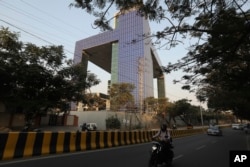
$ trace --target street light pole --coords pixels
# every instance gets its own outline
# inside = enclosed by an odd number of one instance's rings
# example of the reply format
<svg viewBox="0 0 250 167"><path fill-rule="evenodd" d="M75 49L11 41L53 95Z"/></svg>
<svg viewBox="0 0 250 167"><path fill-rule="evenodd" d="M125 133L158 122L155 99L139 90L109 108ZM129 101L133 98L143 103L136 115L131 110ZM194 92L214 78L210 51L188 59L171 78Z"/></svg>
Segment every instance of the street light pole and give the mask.
<svg viewBox="0 0 250 167"><path fill-rule="evenodd" d="M200 105L200 112L201 118L202 130L203 128L203 114L201 106L201 103Z"/></svg>
<svg viewBox="0 0 250 167"><path fill-rule="evenodd" d="M198 99L200 103L199 107L200 111L201 120L202 130L204 125L203 120L203 114L201 104L201 98L198 98ZM198 85L198 92L199 90L199 86L201 85Z"/></svg>

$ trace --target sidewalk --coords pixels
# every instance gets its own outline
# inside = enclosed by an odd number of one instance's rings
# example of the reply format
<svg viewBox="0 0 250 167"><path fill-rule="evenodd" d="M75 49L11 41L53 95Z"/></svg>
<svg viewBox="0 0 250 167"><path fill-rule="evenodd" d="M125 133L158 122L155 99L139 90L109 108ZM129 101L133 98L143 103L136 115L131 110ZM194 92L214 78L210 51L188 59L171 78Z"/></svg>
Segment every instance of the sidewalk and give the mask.
<svg viewBox="0 0 250 167"><path fill-rule="evenodd" d="M69 132L80 130L80 128L76 126L44 126L37 128L42 130L40 131L49 131L56 132L60 131Z"/></svg>

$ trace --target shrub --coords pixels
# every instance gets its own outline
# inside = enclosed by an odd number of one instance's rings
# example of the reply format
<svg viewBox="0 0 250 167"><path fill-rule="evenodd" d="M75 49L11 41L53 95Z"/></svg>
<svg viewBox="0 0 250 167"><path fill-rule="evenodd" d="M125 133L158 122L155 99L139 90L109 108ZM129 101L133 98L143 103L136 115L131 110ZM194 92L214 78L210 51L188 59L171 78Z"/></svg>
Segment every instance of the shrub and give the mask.
<svg viewBox="0 0 250 167"><path fill-rule="evenodd" d="M121 124L120 120L116 117L112 116L106 119L106 128L109 129L120 129L121 125Z"/></svg>

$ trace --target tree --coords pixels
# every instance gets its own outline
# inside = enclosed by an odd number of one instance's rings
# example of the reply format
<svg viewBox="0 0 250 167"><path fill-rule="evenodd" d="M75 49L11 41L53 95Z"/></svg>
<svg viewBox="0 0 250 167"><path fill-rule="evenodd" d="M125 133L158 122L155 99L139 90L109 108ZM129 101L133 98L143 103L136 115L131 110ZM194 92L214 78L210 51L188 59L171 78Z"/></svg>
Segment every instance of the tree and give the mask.
<svg viewBox="0 0 250 167"><path fill-rule="evenodd" d="M174 103L169 103L168 107L167 105L167 110L169 118L168 122L169 122L170 124L172 119L175 125L176 123L175 117L179 116L178 115L178 112L175 111L175 107Z"/></svg>
<svg viewBox="0 0 250 167"><path fill-rule="evenodd" d="M106 18L108 12L113 5L123 14L125 10L132 8L137 8L139 14L149 19L166 25L164 29L152 34L141 34L146 38L155 37L154 42L162 47L166 46L169 49L181 43L185 38L191 38L192 40L188 53L180 60L176 63L172 64L168 64L165 68L165 72L169 73L173 71L182 69L186 74L181 78L185 83L183 88L192 91L196 91L197 87L202 90L202 94L197 94L200 100L212 101L211 97L215 97L215 94L211 96L211 92L203 91L210 89L216 90L217 89L226 90L219 93L225 93L224 96L232 90L240 97L239 102L224 107L232 109L235 113L239 113L245 117L249 117L249 105L250 75L249 60L250 30L250 17L249 2L246 0L199 0L195 1L189 0L168 0L162 1L156 0L138 1L130 0L124 1L112 0L102 1L94 0L90 1L86 0L77 0L69 5L72 7L80 8L97 17L94 23L95 26L105 30L110 30L110 19ZM244 101L244 108L240 107ZM215 105L220 108L223 106ZM131 43L136 42L134 39Z"/></svg>
<svg viewBox="0 0 250 167"><path fill-rule="evenodd" d="M148 97L144 99L145 109L147 112L156 112L158 109L157 99L156 99L153 97Z"/></svg>
<svg viewBox="0 0 250 167"><path fill-rule="evenodd" d="M83 104L87 105L89 111L97 110L95 109L98 108L98 110L102 110L106 109L106 101L107 100L103 99L95 93L86 93L83 101Z"/></svg>
<svg viewBox="0 0 250 167"><path fill-rule="evenodd" d="M158 107L159 113L164 113L165 115L167 111L166 110L166 109L168 105L168 98L158 98Z"/></svg>
<svg viewBox="0 0 250 167"><path fill-rule="evenodd" d="M134 88L134 85L129 83L119 83L117 84L112 84L111 86L110 93L110 97L111 109L117 111L115 110L126 109L135 109L134 102L134 98L132 94L131 94Z"/></svg>
<svg viewBox="0 0 250 167"><path fill-rule="evenodd" d="M200 111L200 107L192 105L191 105L189 100L185 99L181 99L173 103L168 109L170 117L174 119L174 118L178 116L185 124L196 123L197 121L197 117L200 118L199 111Z"/></svg>
<svg viewBox="0 0 250 167"><path fill-rule="evenodd" d="M118 120L117 116L112 116L106 119L106 127L109 129L120 129L121 127L121 123L119 119Z"/></svg>
<svg viewBox="0 0 250 167"><path fill-rule="evenodd" d="M49 111L53 110L57 110L61 112L65 112L69 111L69 107L70 102L82 101L84 97L83 90L87 89L91 86L96 85L100 82L95 75L84 71L83 64L74 65L71 60L66 60L65 57L62 46L45 46L39 47L33 44L29 43L24 44L24 43L18 40L19 34L9 31L8 28L1 28L0 31L0 90L0 101L3 102L8 111L13 113L18 112L24 113L26 116L26 121L28 121L38 114L45 114Z"/></svg>

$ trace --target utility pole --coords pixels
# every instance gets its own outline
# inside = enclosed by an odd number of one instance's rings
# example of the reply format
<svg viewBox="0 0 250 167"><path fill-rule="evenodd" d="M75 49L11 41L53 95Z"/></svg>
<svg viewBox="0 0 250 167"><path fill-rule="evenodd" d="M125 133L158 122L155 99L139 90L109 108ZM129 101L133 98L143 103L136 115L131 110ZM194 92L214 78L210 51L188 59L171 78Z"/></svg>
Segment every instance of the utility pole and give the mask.
<svg viewBox="0 0 250 167"><path fill-rule="evenodd" d="M139 90L138 88L139 92L139 110L141 113L143 109L143 105L144 91L144 57L140 57L138 63L138 72L139 86Z"/></svg>
<svg viewBox="0 0 250 167"><path fill-rule="evenodd" d="M200 105L200 110L201 120L202 128L202 130L204 125L203 124L203 114L201 104Z"/></svg>

